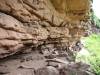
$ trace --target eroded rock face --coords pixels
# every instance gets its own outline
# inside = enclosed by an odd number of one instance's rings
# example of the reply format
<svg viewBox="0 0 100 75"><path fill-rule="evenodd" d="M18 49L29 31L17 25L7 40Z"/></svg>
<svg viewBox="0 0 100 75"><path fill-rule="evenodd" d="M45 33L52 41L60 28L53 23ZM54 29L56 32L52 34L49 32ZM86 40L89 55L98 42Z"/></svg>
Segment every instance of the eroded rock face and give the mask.
<svg viewBox="0 0 100 75"><path fill-rule="evenodd" d="M0 58L7 56L4 54L8 54L8 55L16 52L20 50L20 48L24 47L23 46L23 42L22 44L21 40L29 39L33 39L32 35L28 34L24 28L23 24L14 18L10 16L3 13L0 13L0 34L1 32L0 37Z"/></svg>
<svg viewBox="0 0 100 75"><path fill-rule="evenodd" d="M82 20L88 18L88 14L90 7L90 5L89 0L70 0L72 1L66 0L50 0L53 5L58 12L62 14L66 14L64 15L68 17L72 20L80 20L78 19Z"/></svg>
<svg viewBox="0 0 100 75"><path fill-rule="evenodd" d="M88 25L89 27L90 23L88 20L88 15L90 7L90 5L89 0L0 0L0 59L14 54L18 52L29 52L31 53L19 55L8 59L11 59L9 60L5 59L4 61L0 60L0 74L9 75L19 75L17 74L24 75L69 75L73 74L78 75L82 74L83 75L92 75L92 73L88 71L89 67L89 65L81 63L69 63L75 60L74 52L79 50L81 49L80 40L79 42L80 37L84 36L84 35L88 29Z"/></svg>
<svg viewBox="0 0 100 75"><path fill-rule="evenodd" d="M23 50L27 45L29 48L31 43L31 46L41 47L42 45L46 46L44 45L52 44L53 46L53 48L59 47L60 48L65 47L65 49L73 50L73 48L79 40L81 36L84 36L84 33L88 28L89 23L88 22L80 21L81 20L87 19L86 17L88 17L87 14L89 11L89 1L87 0L77 0L79 1L73 0L72 1L66 0L0 0L0 33L0 58L2 58ZM79 2L78 5L76 5L76 2ZM58 4L61 3L61 6ZM83 17L84 15L85 17ZM72 13L69 13L70 12Z"/></svg>

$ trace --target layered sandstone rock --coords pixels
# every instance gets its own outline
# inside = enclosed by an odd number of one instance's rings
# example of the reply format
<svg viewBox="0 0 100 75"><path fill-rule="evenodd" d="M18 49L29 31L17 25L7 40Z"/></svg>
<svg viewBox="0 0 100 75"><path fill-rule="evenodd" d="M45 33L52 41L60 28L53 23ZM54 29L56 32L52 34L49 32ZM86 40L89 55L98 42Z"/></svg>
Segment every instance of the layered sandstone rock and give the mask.
<svg viewBox="0 0 100 75"><path fill-rule="evenodd" d="M51 44L55 46L53 47L65 47L72 50L73 50L72 47L75 46L76 42L79 41L80 37L83 36L87 28L89 23L88 22L84 22L81 20L87 20L88 15L87 15L89 12L89 1L87 0L65 0L0 0L0 39L0 58L2 58L8 56L24 49L25 49L26 46L30 46L27 44L30 44L37 47L42 47L39 45L46 45ZM60 4L61 2L61 6ZM69 48L70 46L70 49Z"/></svg>
<svg viewBox="0 0 100 75"><path fill-rule="evenodd" d="M5 56L16 52L20 50L20 48L24 47L23 46L23 42L22 44L21 40L29 39L33 39L32 35L28 34L24 28L23 24L14 18L10 16L3 13L0 13L0 58L5 57Z"/></svg>

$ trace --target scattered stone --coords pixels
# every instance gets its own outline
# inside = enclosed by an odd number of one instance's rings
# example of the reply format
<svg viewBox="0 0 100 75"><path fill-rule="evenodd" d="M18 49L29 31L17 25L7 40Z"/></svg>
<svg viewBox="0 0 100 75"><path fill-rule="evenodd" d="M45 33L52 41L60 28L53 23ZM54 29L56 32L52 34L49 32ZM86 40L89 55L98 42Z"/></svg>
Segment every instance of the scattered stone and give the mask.
<svg viewBox="0 0 100 75"><path fill-rule="evenodd" d="M37 70L36 69L35 75L59 75L59 71L55 68L51 66L47 66L46 68L41 68Z"/></svg>

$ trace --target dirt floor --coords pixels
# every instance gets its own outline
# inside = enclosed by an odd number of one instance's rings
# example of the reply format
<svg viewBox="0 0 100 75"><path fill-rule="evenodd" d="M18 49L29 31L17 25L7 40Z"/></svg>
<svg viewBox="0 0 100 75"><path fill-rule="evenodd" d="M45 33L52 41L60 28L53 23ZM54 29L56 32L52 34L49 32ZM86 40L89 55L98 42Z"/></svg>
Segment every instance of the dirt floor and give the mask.
<svg viewBox="0 0 100 75"><path fill-rule="evenodd" d="M0 75L34 75L35 70L38 70L40 68L46 67L48 64L49 63L45 61L48 59L45 58L43 54L42 54L37 51L31 51L30 53L22 54L18 54L8 57L4 59L1 59L0 62ZM63 57L59 57L59 59L61 59L65 60L65 58Z"/></svg>
<svg viewBox="0 0 100 75"><path fill-rule="evenodd" d="M5 59L2 59L0 62L0 75L34 75L33 72L34 74L34 69L36 69L46 66L47 64L45 61L45 59L42 54L41 54L37 52L30 52L32 53L17 55L11 56Z"/></svg>
<svg viewBox="0 0 100 75"><path fill-rule="evenodd" d="M22 53L18 53L18 54L7 57L3 59L0 59L0 75L74 75L72 74L79 75L95 75L93 74L89 71L89 67L90 67L89 65L81 62L76 62L68 61L68 59L67 52L63 51L58 51L60 50L53 52L51 55L50 52L47 50L42 50L44 51L36 50L30 50L32 51Z"/></svg>

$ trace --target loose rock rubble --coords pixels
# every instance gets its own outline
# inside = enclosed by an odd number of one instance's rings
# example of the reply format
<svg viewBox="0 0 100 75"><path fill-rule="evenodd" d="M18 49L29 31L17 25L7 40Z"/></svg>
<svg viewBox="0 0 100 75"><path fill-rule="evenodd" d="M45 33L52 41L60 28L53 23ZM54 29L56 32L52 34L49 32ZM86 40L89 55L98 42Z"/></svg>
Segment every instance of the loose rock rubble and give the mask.
<svg viewBox="0 0 100 75"><path fill-rule="evenodd" d="M71 62L67 61L66 57L64 56L56 56L56 58L49 59L44 57L45 56L37 51L33 51L30 53L26 54L16 55L12 57L7 58L0 61L0 75L73 75L71 74L78 75L95 75L91 72L90 67L90 66L84 63L80 62Z"/></svg>

